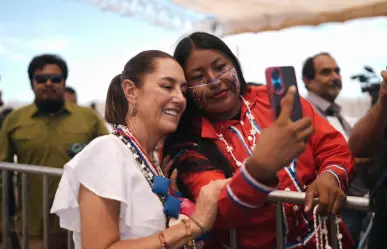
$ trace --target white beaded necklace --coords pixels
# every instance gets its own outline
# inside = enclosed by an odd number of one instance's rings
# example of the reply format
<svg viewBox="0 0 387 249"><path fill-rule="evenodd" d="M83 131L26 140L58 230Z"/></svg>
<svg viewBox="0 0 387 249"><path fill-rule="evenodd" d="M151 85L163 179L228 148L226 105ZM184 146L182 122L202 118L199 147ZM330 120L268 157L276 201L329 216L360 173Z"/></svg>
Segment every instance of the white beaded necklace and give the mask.
<svg viewBox="0 0 387 249"><path fill-rule="evenodd" d="M316 213L318 206L316 206L313 213L314 223L316 242L316 249L324 249L324 238L325 240L325 249L333 249L329 244L328 236L327 221L327 217L322 217ZM260 134L260 131L254 124L256 121L249 107L250 103L241 96L241 98L248 111L246 115L251 125L250 134L252 137L252 142L251 151L253 151L256 145L256 133ZM233 147L229 145L222 134L217 134L217 138L225 144L227 152L229 153L238 167L240 167L244 164L238 160L237 160L233 152ZM342 249L342 241L341 243L342 235L339 229L339 225L340 219L336 218L337 233L337 237L340 249ZM241 125L244 125L243 121L240 121ZM320 229L320 234L318 233Z"/></svg>
<svg viewBox="0 0 387 249"><path fill-rule="evenodd" d="M314 226L315 230L316 245L316 249L332 249L332 248L329 244L328 232L327 223L328 218L326 217L321 217L321 216L317 214L318 205L316 205L313 211ZM341 241L343 236L340 232L339 227L340 219L336 217L336 221L335 221L337 229L337 233L336 235L340 249L342 249L342 243ZM324 239L325 241L325 248L324 245ZM320 231L320 235L319 237L319 233Z"/></svg>
<svg viewBox="0 0 387 249"><path fill-rule="evenodd" d="M256 136L257 132L259 135L260 131L254 124L254 122L256 123L255 119L251 111L250 106L249 108L250 103L241 96L241 98L248 111L247 111L246 115L251 125L250 134L252 137L252 142L251 151L253 151L256 145ZM225 144L227 152L229 153L238 167L242 167L243 163L236 159L236 158L233 152L233 147L228 144L223 135L224 134L216 134L220 141L221 141ZM244 126L244 122L240 121L240 125ZM242 136L241 139L245 139Z"/></svg>

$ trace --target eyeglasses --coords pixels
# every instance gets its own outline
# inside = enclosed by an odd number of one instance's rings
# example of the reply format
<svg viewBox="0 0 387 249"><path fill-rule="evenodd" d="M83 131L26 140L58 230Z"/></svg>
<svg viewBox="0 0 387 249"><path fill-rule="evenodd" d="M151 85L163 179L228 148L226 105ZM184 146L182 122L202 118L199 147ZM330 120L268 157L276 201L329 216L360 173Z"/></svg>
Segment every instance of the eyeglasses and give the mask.
<svg viewBox="0 0 387 249"><path fill-rule="evenodd" d="M63 77L64 76L55 74L49 75L50 74L47 74L43 75L35 75L34 78L38 84L43 84L47 82L49 80L53 83L61 83Z"/></svg>

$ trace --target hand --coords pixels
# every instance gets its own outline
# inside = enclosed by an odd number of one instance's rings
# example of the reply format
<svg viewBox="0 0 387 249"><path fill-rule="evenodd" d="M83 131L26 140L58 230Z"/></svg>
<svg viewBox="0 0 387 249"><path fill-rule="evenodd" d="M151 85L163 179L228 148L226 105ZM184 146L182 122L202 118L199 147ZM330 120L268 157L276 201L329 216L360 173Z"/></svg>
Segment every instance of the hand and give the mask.
<svg viewBox="0 0 387 249"><path fill-rule="evenodd" d="M169 175L169 173L171 168L172 168L174 161L175 160L170 158L172 157L169 155L168 155L164 158L162 168L164 176L169 178L170 180L170 188L175 192L180 192L177 186L177 179L178 173L177 169L174 169L169 177Z"/></svg>
<svg viewBox="0 0 387 249"><path fill-rule="evenodd" d="M379 100L381 103L381 104L386 106L387 104L387 71L385 70L384 69L381 73L381 75L383 79L383 81L381 82L379 94Z"/></svg>
<svg viewBox="0 0 387 249"><path fill-rule="evenodd" d="M311 118L305 117L295 122L291 121L291 115L293 107L295 93L296 91L295 87L290 87L287 92L281 103L281 112L278 118L273 125L263 130L256 145L256 147L247 163L248 170L258 181L265 181L262 177L267 177L266 180L274 177L279 170L286 166L305 149L307 138L314 133Z"/></svg>
<svg viewBox="0 0 387 249"><path fill-rule="evenodd" d="M318 196L319 200L319 206L317 212L323 214L332 214L337 215L346 202L346 195L339 186L336 179L334 175L329 172L324 172L309 186L306 192L305 203L305 212L309 212L313 207L313 199Z"/></svg>
<svg viewBox="0 0 387 249"><path fill-rule="evenodd" d="M174 159L169 155L167 155L164 159L162 164L161 167L163 171L163 173L165 177L169 177L169 174L174 162Z"/></svg>
<svg viewBox="0 0 387 249"><path fill-rule="evenodd" d="M212 227L215 221L217 215L217 211L218 205L217 205L220 192L223 188L231 179L222 179L220 180L212 181L207 185L201 188L199 195L196 202L195 213L191 216L208 232Z"/></svg>

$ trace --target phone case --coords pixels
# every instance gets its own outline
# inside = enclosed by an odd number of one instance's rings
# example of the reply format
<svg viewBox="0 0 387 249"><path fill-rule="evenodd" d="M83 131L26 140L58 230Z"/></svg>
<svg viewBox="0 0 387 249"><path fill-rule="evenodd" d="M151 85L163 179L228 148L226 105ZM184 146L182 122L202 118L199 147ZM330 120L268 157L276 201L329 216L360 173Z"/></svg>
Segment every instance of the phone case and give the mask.
<svg viewBox="0 0 387 249"><path fill-rule="evenodd" d="M281 111L281 101L290 86L295 86L297 90L295 96L291 118L292 121L296 121L302 118L302 111L300 99L294 67L290 66L286 66L284 67L271 67L267 68L265 72L269 98L273 111L273 115L274 119L277 119Z"/></svg>

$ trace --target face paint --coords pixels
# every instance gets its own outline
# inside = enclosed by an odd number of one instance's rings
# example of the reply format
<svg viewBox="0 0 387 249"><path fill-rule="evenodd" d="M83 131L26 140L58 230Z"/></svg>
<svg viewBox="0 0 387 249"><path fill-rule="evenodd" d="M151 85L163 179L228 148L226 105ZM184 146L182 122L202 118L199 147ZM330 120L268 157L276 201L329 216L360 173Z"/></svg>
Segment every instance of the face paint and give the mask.
<svg viewBox="0 0 387 249"><path fill-rule="evenodd" d="M224 77L224 80L228 80L231 84L231 87L234 87L234 90L237 95L241 94L240 93L240 82L237 75L235 68L233 68L228 72L221 77Z"/></svg>
<svg viewBox="0 0 387 249"><path fill-rule="evenodd" d="M193 88L192 92L191 90L191 95L193 100L197 106L197 107L201 109L202 108L206 105L205 104L203 97L204 89L197 89Z"/></svg>
<svg viewBox="0 0 387 249"><path fill-rule="evenodd" d="M204 81L194 82L196 83L189 82L189 86L188 89L190 89L205 86L212 84L216 84L217 83L221 80L225 80L230 82L234 82L234 84L238 84L237 89L240 89L240 85L235 68L231 68L231 69L217 77L216 79L211 79L208 81Z"/></svg>
<svg viewBox="0 0 387 249"><path fill-rule="evenodd" d="M237 75L235 68L231 68L231 69L222 74L215 79L211 79L206 82L200 81L202 82L189 83L188 92L191 97L197 106L198 108L202 108L207 104L206 96L210 90L209 86L213 84L226 84L229 89L233 91L238 96L240 92L240 82Z"/></svg>

